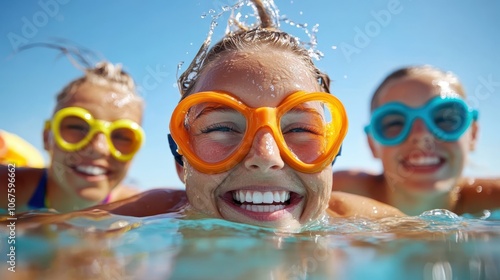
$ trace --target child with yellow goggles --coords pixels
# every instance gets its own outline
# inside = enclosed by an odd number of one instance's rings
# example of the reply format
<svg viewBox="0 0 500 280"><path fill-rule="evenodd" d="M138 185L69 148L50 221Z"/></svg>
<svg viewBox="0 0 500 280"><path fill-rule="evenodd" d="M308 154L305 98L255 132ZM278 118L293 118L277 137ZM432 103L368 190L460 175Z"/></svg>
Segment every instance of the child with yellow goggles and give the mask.
<svg viewBox="0 0 500 280"><path fill-rule="evenodd" d="M135 85L131 77L118 66L107 62L100 62L93 68L85 69L85 75L70 82L57 96L57 103L52 118L46 122L43 132L44 147L50 156L49 163L46 168L28 168L16 169L16 194L23 194L16 196L16 211L20 212L28 210L51 208L63 213L123 199L138 193L136 189L122 183L131 165L132 160L144 141L144 133L140 125L143 112L143 100L135 93ZM11 169L16 167L11 165L0 168L0 179L4 178ZM0 201L0 208L7 208L5 201ZM0 193L5 190L0 187Z"/></svg>
<svg viewBox="0 0 500 280"><path fill-rule="evenodd" d="M106 137L107 142L111 153L115 158L121 161L127 161L131 159L139 149L144 139L144 133L140 125L128 119L122 119L112 122L96 119L87 110L77 107L67 107L56 112L51 120L46 121L45 126L46 129L50 128L57 144L60 148L70 152L80 150L90 143L97 133L103 133Z"/></svg>

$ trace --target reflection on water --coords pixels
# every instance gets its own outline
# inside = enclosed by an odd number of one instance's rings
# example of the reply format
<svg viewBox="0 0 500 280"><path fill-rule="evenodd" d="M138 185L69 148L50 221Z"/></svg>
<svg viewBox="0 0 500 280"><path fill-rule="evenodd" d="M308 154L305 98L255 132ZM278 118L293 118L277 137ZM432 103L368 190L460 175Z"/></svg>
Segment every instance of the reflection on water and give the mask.
<svg viewBox="0 0 500 280"><path fill-rule="evenodd" d="M162 215L146 218L138 218L110 215L75 217L68 220L48 223L18 223L16 230L16 273L8 270L9 232L4 225L0 233L0 246L1 252L0 279L500 279L500 211L488 212L481 216L457 216L449 211L428 211L419 217L391 218L376 222L370 221L326 218L310 225L301 233L287 233L214 219L183 220L177 215Z"/></svg>

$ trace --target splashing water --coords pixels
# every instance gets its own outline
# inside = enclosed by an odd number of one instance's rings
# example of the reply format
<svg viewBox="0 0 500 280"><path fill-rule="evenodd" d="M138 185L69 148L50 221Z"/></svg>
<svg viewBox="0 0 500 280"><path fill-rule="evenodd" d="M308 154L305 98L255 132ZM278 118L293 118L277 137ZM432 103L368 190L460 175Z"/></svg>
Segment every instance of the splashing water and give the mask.
<svg viewBox="0 0 500 280"><path fill-rule="evenodd" d="M225 35L230 34L242 29L251 29L257 27L260 23L258 20L258 12L252 1L248 0L242 0L231 6L226 5L222 6L220 12L211 9L200 16L203 19L210 17L211 21L207 35L200 49L193 60L194 65L188 77L183 82L183 84L178 84L179 88L184 89L196 78L202 65L208 51L210 47L215 30L221 17L228 14L227 24L225 30ZM314 59L319 60L324 57L324 53L316 49L318 44L317 40L318 24L313 25L311 29L308 29L309 23L298 23L290 19L286 16L280 16L280 12L273 0L263 0L263 6L273 22L273 25L279 28L282 21L290 26L303 30L309 40L308 42L296 36L295 38L308 52L310 57ZM243 11L245 7L251 7L254 13L246 13L247 15L243 16ZM184 62L180 62L177 67L177 78L179 78L179 74Z"/></svg>

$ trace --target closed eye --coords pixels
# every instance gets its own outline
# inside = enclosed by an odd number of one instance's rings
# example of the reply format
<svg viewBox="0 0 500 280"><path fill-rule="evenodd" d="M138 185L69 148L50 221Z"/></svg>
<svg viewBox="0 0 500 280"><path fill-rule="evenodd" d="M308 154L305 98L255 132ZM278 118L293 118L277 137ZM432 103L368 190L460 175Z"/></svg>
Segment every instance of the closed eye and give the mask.
<svg viewBox="0 0 500 280"><path fill-rule="evenodd" d="M283 134L292 133L309 133L317 135L321 135L322 134L322 130L315 126L301 125L300 125L290 128L286 128L283 132Z"/></svg>
<svg viewBox="0 0 500 280"><path fill-rule="evenodd" d="M239 131L235 128L228 125L222 124L214 124L201 129L202 134L203 133L220 132L234 132L238 133L241 131Z"/></svg>
<svg viewBox="0 0 500 280"><path fill-rule="evenodd" d="M69 130L78 131L83 133L87 133L89 131L89 127L87 125L69 124L64 127L64 128Z"/></svg>

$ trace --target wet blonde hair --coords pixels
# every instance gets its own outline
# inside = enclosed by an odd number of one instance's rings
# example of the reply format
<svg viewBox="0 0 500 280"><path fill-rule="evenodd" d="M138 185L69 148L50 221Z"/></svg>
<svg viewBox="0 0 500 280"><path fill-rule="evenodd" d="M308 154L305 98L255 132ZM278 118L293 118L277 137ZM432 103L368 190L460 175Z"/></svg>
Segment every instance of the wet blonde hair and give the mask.
<svg viewBox="0 0 500 280"><path fill-rule="evenodd" d="M324 92L329 92L330 78L316 67L307 49L301 45L300 41L291 35L278 29L273 22L268 12L260 0L252 0L258 13L260 20L260 26L249 30L239 24L239 30L225 35L225 37L208 50L207 41L203 44L198 53L184 73L182 73L178 80L178 85L182 98L188 96L194 88L201 73L214 61L227 54L257 48L262 49L265 47L274 48L295 54L310 70L314 77L316 77L321 88Z"/></svg>
<svg viewBox="0 0 500 280"><path fill-rule="evenodd" d="M84 69L85 75L74 80L64 87L62 91L56 96L57 107L66 100L71 97L82 84L88 83L100 86L110 87L124 93L132 94L136 100L142 103L142 98L139 97L137 93L135 84L131 76L123 70L120 64L115 65L106 61L98 62L95 67Z"/></svg>
<svg viewBox="0 0 500 280"><path fill-rule="evenodd" d="M454 90L464 98L466 98L466 94L461 83L458 78L454 73L444 71L436 67L429 65L422 65L418 66L411 66L398 69L394 71L385 78L375 91L372 97L371 102L370 108L372 112L379 106L378 101L378 97L383 89L392 81L406 77L413 76L427 75L435 78L441 80L448 82L452 86Z"/></svg>
<svg viewBox="0 0 500 280"><path fill-rule="evenodd" d="M18 52L40 47L58 50L61 54L65 55L75 68L82 70L85 75L72 81L63 88L56 96L56 101L55 112L64 101L70 98L82 84L87 83L100 86L109 87L121 92L131 94L134 99L141 103L141 110L143 106L143 101L137 93L135 84L131 76L123 70L121 64L115 64L105 61L100 61L93 66L90 62L89 57L98 57L93 51L80 46L75 46L70 42L66 40L56 40L53 42L38 42L25 45L18 49Z"/></svg>

